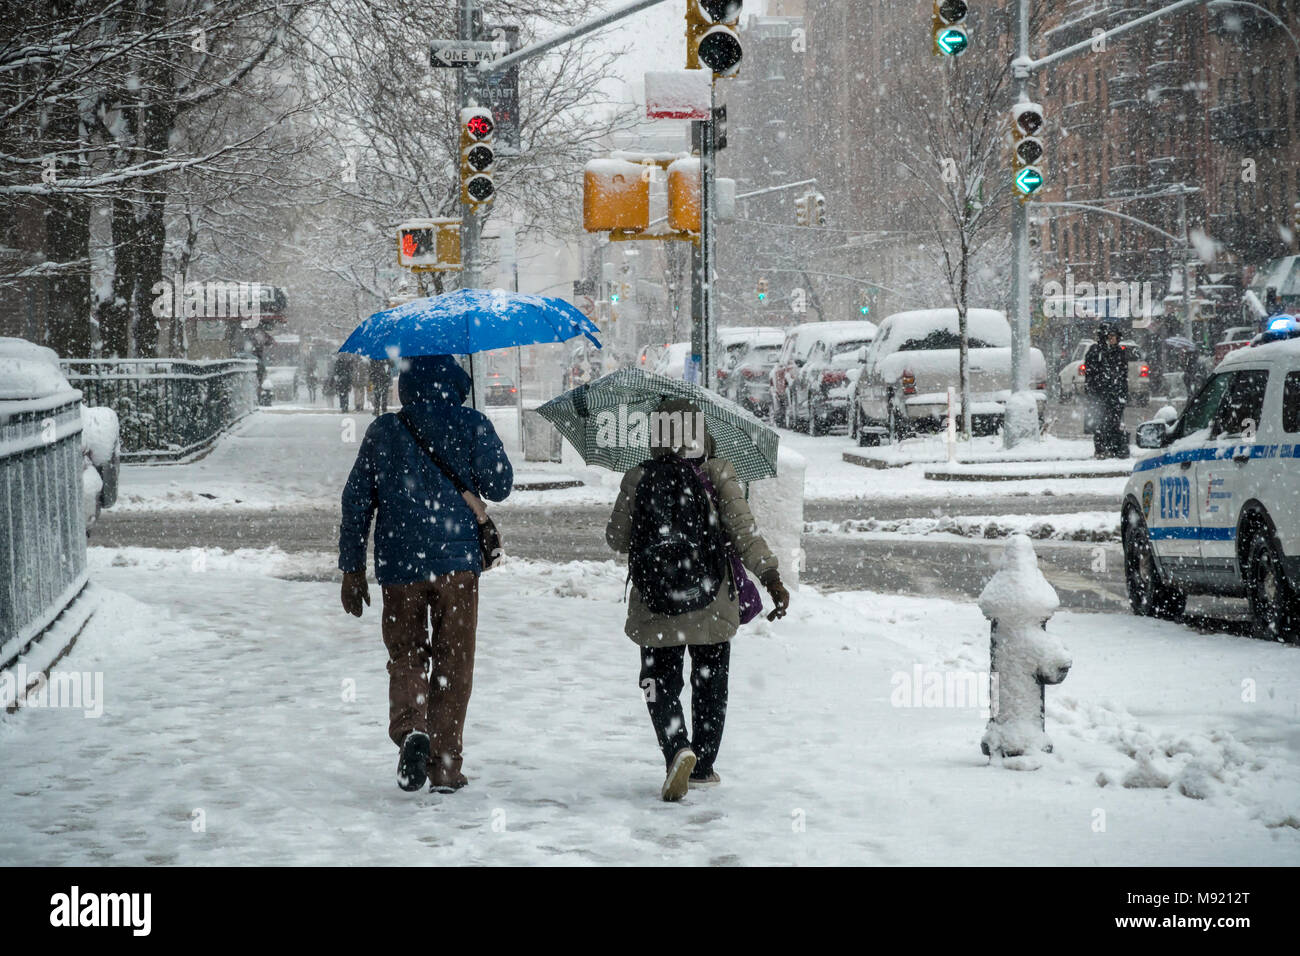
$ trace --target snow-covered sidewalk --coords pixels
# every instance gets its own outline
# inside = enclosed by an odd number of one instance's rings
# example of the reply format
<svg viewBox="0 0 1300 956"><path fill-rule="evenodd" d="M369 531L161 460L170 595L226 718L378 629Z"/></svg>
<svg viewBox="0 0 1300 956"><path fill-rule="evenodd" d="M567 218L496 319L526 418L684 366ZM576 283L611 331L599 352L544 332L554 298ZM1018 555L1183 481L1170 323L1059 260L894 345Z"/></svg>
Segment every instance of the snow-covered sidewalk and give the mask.
<svg viewBox="0 0 1300 956"><path fill-rule="evenodd" d="M624 570L609 561L555 565L514 561L484 577L476 682L466 735L468 790L453 796L400 793L393 780L396 752L386 737L386 681L376 602L359 622L338 609L337 585L283 580L302 556L92 549L92 578L104 603L61 668L104 673L104 714L93 720L72 709L28 709L0 719L0 862L11 864L777 863L940 864L1300 864L1300 653L1297 649L1122 616L1058 614L1052 625L1075 656L1067 683L1049 690L1049 727L1057 748L1035 773L990 766L978 751L984 720L979 707L926 691L933 675L972 676L988 669L988 626L973 605L860 593L796 594L790 619L747 626L734 644L731 705L719 769L725 784L670 806L657 800L662 767L637 684L637 651L621 633Z"/></svg>

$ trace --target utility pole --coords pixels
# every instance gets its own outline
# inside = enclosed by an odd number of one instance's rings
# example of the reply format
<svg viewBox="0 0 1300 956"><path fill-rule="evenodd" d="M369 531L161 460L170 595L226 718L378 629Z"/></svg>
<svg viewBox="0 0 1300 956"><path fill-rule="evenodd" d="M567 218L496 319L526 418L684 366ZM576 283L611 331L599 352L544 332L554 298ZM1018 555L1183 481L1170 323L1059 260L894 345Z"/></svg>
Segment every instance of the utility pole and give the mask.
<svg viewBox="0 0 1300 956"><path fill-rule="evenodd" d="M1027 203L1016 202L1012 212L1012 244L1010 322L1012 337L1011 370L1011 393L1028 391L1029 382L1029 244ZM1030 72L1024 64L1029 58L1029 0L1017 0L1015 23L1017 39L1017 60L1012 62L1018 103L1029 103L1028 86ZM1007 428L1003 431L1010 445L1017 437L1014 429Z"/></svg>
<svg viewBox="0 0 1300 956"><path fill-rule="evenodd" d="M1176 0L1163 7L1100 32L1035 60L1029 55L1030 0L1017 0L1015 18L1017 53L1011 64L1017 92L1017 103L1028 103L1028 82L1031 75L1057 61L1096 49L1096 44L1120 35L1174 13L1213 2L1217 5L1241 5L1235 0ZM1028 391L1030 337L1029 332L1029 252L1027 203L1018 202L1012 212L1012 258L1011 269L1010 322L1012 333L1012 393ZM1018 438L1017 429L1004 428L1006 443L1011 446ZM1186 322L1190 332L1190 318Z"/></svg>
<svg viewBox="0 0 1300 956"><path fill-rule="evenodd" d="M699 384L706 388L714 388L716 384L716 319L714 285L716 185L716 127L713 120L714 94L715 86L711 84L709 120L700 121L701 205L700 242L692 247L693 280L692 301L693 308L692 343L693 362L700 376Z"/></svg>
<svg viewBox="0 0 1300 956"><path fill-rule="evenodd" d="M1178 187L1178 209L1181 237L1181 250L1183 281L1183 316L1185 337L1194 341L1194 309L1192 301L1192 268L1190 258L1190 239L1187 210L1187 198L1188 190L1185 183L1180 183Z"/></svg>

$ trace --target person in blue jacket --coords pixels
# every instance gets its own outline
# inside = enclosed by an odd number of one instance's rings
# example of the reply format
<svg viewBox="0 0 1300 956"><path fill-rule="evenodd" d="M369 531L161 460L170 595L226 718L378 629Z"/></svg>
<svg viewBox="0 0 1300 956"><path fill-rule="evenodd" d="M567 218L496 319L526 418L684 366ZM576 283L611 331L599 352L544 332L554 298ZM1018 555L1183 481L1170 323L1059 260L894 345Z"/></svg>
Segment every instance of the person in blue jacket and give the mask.
<svg viewBox="0 0 1300 956"><path fill-rule="evenodd" d="M375 575L383 596L382 635L389 654L390 698L390 736L400 749L398 781L403 790L419 790L428 778L434 791L453 792L468 783L462 771L462 733L472 685L481 561L476 514L467 492L464 496L425 450L430 448L472 493L496 502L506 499L513 486L513 468L490 421L479 411L462 405L470 389L470 378L450 355L414 357L403 361L397 389L403 415L388 413L376 418L367 429L343 492L338 567L344 572L341 596L345 611L359 617L370 602L365 570L367 537L374 517Z"/></svg>

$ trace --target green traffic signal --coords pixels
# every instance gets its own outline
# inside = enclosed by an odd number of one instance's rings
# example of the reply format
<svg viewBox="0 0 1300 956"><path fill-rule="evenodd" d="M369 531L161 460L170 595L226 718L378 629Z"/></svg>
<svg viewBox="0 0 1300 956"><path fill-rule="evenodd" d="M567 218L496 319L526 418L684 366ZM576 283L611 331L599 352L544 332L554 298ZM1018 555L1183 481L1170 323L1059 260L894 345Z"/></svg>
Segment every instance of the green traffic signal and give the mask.
<svg viewBox="0 0 1300 956"><path fill-rule="evenodd" d="M758 301L765 301L766 297L767 297L765 292L758 292Z"/></svg>
<svg viewBox="0 0 1300 956"><path fill-rule="evenodd" d="M1043 177L1038 169L1028 166L1017 173L1014 180L1016 187L1022 195L1027 196L1032 194L1041 188L1044 182Z"/></svg>
<svg viewBox="0 0 1300 956"><path fill-rule="evenodd" d="M868 315L870 311L870 307L867 305L861 305L860 308L860 314L864 315Z"/></svg>
<svg viewBox="0 0 1300 956"><path fill-rule="evenodd" d="M956 56L965 51L969 44L969 39L964 29L959 27L946 27L935 33L935 42L940 53L947 56Z"/></svg>

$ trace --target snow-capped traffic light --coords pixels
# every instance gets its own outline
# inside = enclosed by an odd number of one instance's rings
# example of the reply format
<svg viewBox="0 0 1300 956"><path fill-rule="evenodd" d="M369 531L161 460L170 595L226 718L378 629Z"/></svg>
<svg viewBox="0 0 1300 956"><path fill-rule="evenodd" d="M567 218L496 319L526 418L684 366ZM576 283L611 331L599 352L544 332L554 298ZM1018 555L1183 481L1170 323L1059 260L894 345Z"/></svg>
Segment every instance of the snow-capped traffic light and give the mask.
<svg viewBox="0 0 1300 956"><path fill-rule="evenodd" d="M453 218L408 220L397 227L398 265L416 271L459 271L461 267L460 232L461 220Z"/></svg>
<svg viewBox="0 0 1300 956"><path fill-rule="evenodd" d="M1043 169L1045 149L1040 134L1045 121L1044 109L1036 103L1018 103L1012 110L1012 139L1015 188L1022 202L1041 188L1044 182Z"/></svg>
<svg viewBox="0 0 1300 956"><path fill-rule="evenodd" d="M739 17L743 6L743 0L687 0L687 69L707 68L717 76L733 76L738 73L743 54L738 34Z"/></svg>
<svg viewBox="0 0 1300 956"><path fill-rule="evenodd" d="M968 5L965 0L933 0L932 31L935 55L952 56L960 55L969 46L969 37L963 23L967 17Z"/></svg>
<svg viewBox="0 0 1300 956"><path fill-rule="evenodd" d="M495 195L495 186L493 178L495 162L494 137L495 127L490 109L468 108L460 111L461 187L461 202L467 205L474 206L491 203Z"/></svg>
<svg viewBox="0 0 1300 956"><path fill-rule="evenodd" d="M767 298L769 289L767 278L759 278L757 282L757 297L760 302L765 302Z"/></svg>
<svg viewBox="0 0 1300 956"><path fill-rule="evenodd" d="M812 226L814 213L813 206L813 198L812 194L806 194L795 199L796 213L796 221L798 226Z"/></svg>

